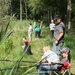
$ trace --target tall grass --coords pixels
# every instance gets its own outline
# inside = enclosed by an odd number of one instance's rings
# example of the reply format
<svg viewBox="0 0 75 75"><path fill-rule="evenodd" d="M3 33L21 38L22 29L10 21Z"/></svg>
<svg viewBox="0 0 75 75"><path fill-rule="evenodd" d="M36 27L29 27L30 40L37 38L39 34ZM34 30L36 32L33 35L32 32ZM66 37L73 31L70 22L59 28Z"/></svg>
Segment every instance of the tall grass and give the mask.
<svg viewBox="0 0 75 75"><path fill-rule="evenodd" d="M43 24L42 31L42 35L40 39L36 40L35 39L34 30L33 32L32 41L30 45L31 45L31 49L33 53L33 55L29 55L25 54L24 56L23 55L24 53L23 49L22 48L23 43L22 38L24 36L26 36L28 40L28 33L27 35L28 31L27 33L28 29L28 24L31 22L33 25L33 21L21 21L23 22L19 21L15 20L15 21L10 22L11 28L13 30L13 34L10 36L11 37L7 39L5 43L4 41L4 43L0 45L0 57L1 57L0 59L4 60L20 60L20 62L19 61L19 66L31 66L35 64L33 63L31 63L21 62L22 60L28 60L37 62L43 54L42 46L43 47L45 45L50 45L50 46L52 50L53 44L53 39L50 39L50 32L49 27L45 27ZM75 59L74 55L75 57L75 53L74 51L75 47L74 45L75 37L74 39L75 35L67 35L66 33L65 38L65 42L63 47L67 46L68 47L70 48L71 52L71 59L73 60ZM18 63L14 62L4 62L0 61L0 68L12 68L11 70L3 71L2 70L3 74L7 75L11 74L9 75L14 75L15 70L16 71L14 67L14 66L18 65ZM30 68L26 68L20 69L18 67L18 71L17 69L16 75L21 75L29 69ZM34 67L35 68L31 69L28 73L36 72L36 68ZM21 60L19 59L21 59L21 58L23 59ZM22 58L22 57L23 56L24 57Z"/></svg>

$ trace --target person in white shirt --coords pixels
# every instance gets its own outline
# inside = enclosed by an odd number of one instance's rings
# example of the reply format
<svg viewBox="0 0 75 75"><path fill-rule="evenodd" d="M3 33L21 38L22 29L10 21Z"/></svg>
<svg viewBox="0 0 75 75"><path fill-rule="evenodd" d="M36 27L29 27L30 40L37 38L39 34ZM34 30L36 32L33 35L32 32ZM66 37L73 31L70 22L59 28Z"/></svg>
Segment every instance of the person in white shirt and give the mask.
<svg viewBox="0 0 75 75"><path fill-rule="evenodd" d="M53 38L55 25L54 22L54 20L51 20L50 27L50 32L51 40Z"/></svg>
<svg viewBox="0 0 75 75"><path fill-rule="evenodd" d="M53 63L59 63L60 61L59 57L58 56L55 52L51 51L49 46L44 46L43 48L44 54L41 59L42 62L40 66L39 65L39 69L38 70L40 75L41 70L42 71L49 71L55 69L57 69L57 66L55 65L50 64ZM43 73L41 74L43 75L47 75L49 74L45 72Z"/></svg>
<svg viewBox="0 0 75 75"><path fill-rule="evenodd" d="M30 22L28 32L29 42L33 41L32 40L32 37L33 27L31 23Z"/></svg>

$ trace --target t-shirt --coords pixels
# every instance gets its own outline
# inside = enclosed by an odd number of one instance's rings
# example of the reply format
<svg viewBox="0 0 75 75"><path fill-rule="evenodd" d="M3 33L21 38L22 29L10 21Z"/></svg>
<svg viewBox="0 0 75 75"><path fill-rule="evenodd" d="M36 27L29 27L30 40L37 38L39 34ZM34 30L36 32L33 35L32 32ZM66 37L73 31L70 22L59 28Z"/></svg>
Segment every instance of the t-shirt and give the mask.
<svg viewBox="0 0 75 75"><path fill-rule="evenodd" d="M69 62L68 58L62 58L61 62L59 63L63 63L62 64L66 62Z"/></svg>
<svg viewBox="0 0 75 75"><path fill-rule="evenodd" d="M57 63L59 62L59 58L56 53L50 50L47 51L47 53L46 51L42 57L42 59L44 59L51 63L51 62L56 63Z"/></svg>
<svg viewBox="0 0 75 75"><path fill-rule="evenodd" d="M38 26L37 28L36 26L35 31L40 32L41 30Z"/></svg>
<svg viewBox="0 0 75 75"><path fill-rule="evenodd" d="M55 26L54 22L53 24L52 22L50 25L50 30L54 30Z"/></svg>
<svg viewBox="0 0 75 75"><path fill-rule="evenodd" d="M63 23L62 22L58 24L57 24L54 31L54 40L55 42L58 38L59 34L63 32L64 33L65 33L65 27ZM63 37L64 39L64 35L63 35L61 39L60 38L59 42L64 41Z"/></svg>

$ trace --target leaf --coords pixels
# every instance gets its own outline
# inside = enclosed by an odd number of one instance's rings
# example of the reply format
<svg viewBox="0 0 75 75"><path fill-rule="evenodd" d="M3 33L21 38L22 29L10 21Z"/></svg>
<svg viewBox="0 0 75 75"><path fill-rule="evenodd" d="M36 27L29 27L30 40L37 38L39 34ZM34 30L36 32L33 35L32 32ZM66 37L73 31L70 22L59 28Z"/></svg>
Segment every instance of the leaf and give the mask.
<svg viewBox="0 0 75 75"><path fill-rule="evenodd" d="M6 75L7 75L8 70L5 70L7 71L3 74Z"/></svg>
<svg viewBox="0 0 75 75"><path fill-rule="evenodd" d="M32 67L22 74L23 75L24 75L33 69L35 66Z"/></svg>
<svg viewBox="0 0 75 75"><path fill-rule="evenodd" d="M6 34L9 24L11 23L8 23L6 27L5 32Z"/></svg>
<svg viewBox="0 0 75 75"><path fill-rule="evenodd" d="M36 66L37 66L38 62L39 63L44 59L50 55L49 53L47 56L46 56L41 60L40 60L32 66L25 72L21 75L24 75L30 71Z"/></svg>
<svg viewBox="0 0 75 75"><path fill-rule="evenodd" d="M28 50L29 44L28 47L27 47L25 52L23 54L18 63L14 74L15 75L19 68L20 63L22 60L24 56L26 51Z"/></svg>
<svg viewBox="0 0 75 75"><path fill-rule="evenodd" d="M10 32L6 33L2 40L1 39L0 43L1 45L4 41L5 42L6 39L11 35L13 31L11 30Z"/></svg>
<svg viewBox="0 0 75 75"><path fill-rule="evenodd" d="M15 66L11 69L11 70L9 74L9 75L13 75L12 74L14 70Z"/></svg>

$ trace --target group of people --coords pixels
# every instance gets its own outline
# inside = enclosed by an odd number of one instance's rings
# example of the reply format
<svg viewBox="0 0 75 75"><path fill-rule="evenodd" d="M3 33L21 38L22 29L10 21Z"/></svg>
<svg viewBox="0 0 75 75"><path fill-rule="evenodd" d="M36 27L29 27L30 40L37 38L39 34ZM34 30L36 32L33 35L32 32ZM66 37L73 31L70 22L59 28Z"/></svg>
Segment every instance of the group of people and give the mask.
<svg viewBox="0 0 75 75"><path fill-rule="evenodd" d="M66 47L62 48L61 52L62 58L60 59L59 57L54 51L50 50L50 46L47 46L47 45L43 47L44 55L42 56L40 62L41 60L41 63L38 68L39 75L48 75L50 74L46 72L48 71L52 70L50 71L55 70L59 70L59 68L61 68L64 63L69 62L70 62L69 57L69 55L70 51L68 47ZM61 65L60 66L60 64L61 64Z"/></svg>
<svg viewBox="0 0 75 75"><path fill-rule="evenodd" d="M41 30L40 25L36 25L36 23L35 21L33 27L31 23L30 22L28 32L28 36L30 43L32 40L32 33L34 30L35 34L35 39L37 39L41 37Z"/></svg>
<svg viewBox="0 0 75 75"><path fill-rule="evenodd" d="M43 47L44 54L41 59L41 63L42 62L38 69L39 72L43 71L46 71L56 69L58 68L58 65L54 64L51 63L59 63L63 64L65 62L70 62L69 58L70 59L69 57L70 51L68 47L62 48L61 50L61 47L64 43L64 38L65 30L65 26L63 22L61 21L61 17L56 17L54 21L53 19L51 22L50 27L51 38L54 38L53 45L53 50L50 50L50 46L47 45ZM29 39L30 37L29 43L26 38L27 37L23 37L24 44L23 48L24 46L24 51L28 51L27 54L32 54L31 50L30 43L32 39L32 35L33 27L31 23L29 24L28 35ZM41 28L35 25L34 29L35 33L35 38L39 38L41 33ZM44 75L50 75L48 73L44 72L41 74ZM62 60L61 58L62 56ZM54 22L55 21L55 24Z"/></svg>
<svg viewBox="0 0 75 75"><path fill-rule="evenodd" d="M61 49L61 47L64 43L64 38L65 30L65 26L63 22L61 21L61 17L56 17L54 21L53 19L50 24L50 27L51 39L54 38L53 45L53 50L51 51L49 46L44 46L43 48L44 54L41 59L42 62L38 69L39 72L43 71L57 70L59 66L60 65L54 64L51 63L57 63L64 64L66 62L70 62L70 51L68 47L65 47ZM48 73L44 72L41 74L44 75L50 75ZM55 24L54 22L55 20ZM62 60L61 58L62 56Z"/></svg>
<svg viewBox="0 0 75 75"><path fill-rule="evenodd" d="M40 26L38 26L37 27L36 22L34 22L34 26L32 26L31 22L29 25L28 32L28 36L29 40L26 39L26 36L23 36L23 39L22 37L24 44L22 47L24 49L24 53L25 52L29 55L30 55L34 54L32 53L30 44L32 40L32 34L34 30L35 34L35 38L37 39L41 37L41 30Z"/></svg>

